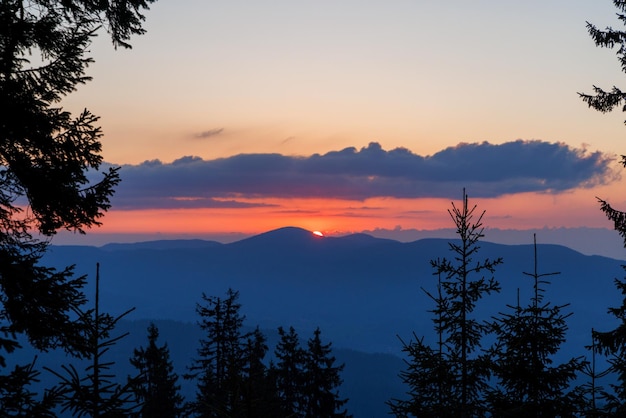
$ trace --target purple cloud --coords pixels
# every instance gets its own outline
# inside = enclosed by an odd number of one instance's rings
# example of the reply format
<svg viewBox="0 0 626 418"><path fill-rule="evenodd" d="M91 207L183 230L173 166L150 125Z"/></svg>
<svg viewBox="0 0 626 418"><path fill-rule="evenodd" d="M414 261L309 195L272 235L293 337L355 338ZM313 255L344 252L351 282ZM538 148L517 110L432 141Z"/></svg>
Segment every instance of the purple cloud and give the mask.
<svg viewBox="0 0 626 418"><path fill-rule="evenodd" d="M386 151L376 142L358 150L353 147L307 157L296 157L277 154L243 154L212 160L204 160L198 157L184 157L167 164L157 160L122 167L121 174L123 180L113 200L114 207L122 208L173 207L250 207L249 203L237 201L241 198L302 198L310 197L361 200L374 197L416 198L431 197L455 198L464 186L473 197L492 197L523 192L542 192L555 193L607 183L614 177L611 168L612 157L602 153L575 149L563 143L518 140L497 145L486 143L461 144L447 148L430 156L420 156L404 148L398 148Z"/></svg>

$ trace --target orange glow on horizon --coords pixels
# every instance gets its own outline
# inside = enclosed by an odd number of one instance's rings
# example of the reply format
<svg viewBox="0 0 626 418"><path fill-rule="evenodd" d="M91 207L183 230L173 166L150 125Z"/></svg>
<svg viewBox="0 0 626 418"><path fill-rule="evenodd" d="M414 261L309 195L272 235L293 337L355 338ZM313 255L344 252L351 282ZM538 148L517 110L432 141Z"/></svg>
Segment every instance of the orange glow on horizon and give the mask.
<svg viewBox="0 0 626 418"><path fill-rule="evenodd" d="M242 203L264 205L242 208L162 209L130 210L111 210L103 217L103 227L94 229L89 233L160 234L193 234L230 233L256 234L287 226L300 227L310 231L319 231L326 235L336 235L378 229L404 229L431 230L454 227L448 211L453 201L458 206L461 200L441 199L410 199L376 198L363 201L350 201L327 199L237 199ZM475 198L469 193L469 205L477 205L476 217L486 210L482 225L488 228L515 229L574 227L611 227L599 209L595 196L619 196L614 187L604 187L559 194L524 193L496 198Z"/></svg>

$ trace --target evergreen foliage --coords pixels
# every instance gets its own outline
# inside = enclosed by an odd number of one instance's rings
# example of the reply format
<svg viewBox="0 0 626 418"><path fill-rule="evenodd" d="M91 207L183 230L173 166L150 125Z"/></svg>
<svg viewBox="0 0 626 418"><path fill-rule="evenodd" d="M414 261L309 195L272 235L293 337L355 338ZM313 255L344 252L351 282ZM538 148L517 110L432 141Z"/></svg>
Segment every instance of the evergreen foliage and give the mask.
<svg viewBox="0 0 626 418"><path fill-rule="evenodd" d="M304 387L306 379L305 370L306 351L300 346L299 337L294 328L290 327L287 333L283 327L279 327L278 331L280 339L276 347L274 352L276 360L276 365L272 364L270 371L276 390L276 394L280 401L282 415L298 417L304 415L306 402L302 388Z"/></svg>
<svg viewBox="0 0 626 418"><path fill-rule="evenodd" d="M320 336L321 332L318 328L304 350L300 345L296 331L291 327L288 333L279 327L280 340L275 349L277 363L266 366L265 359L268 349L266 338L258 328L250 332L242 332L244 317L239 313L238 292L229 289L225 298L202 296L205 305L197 305L197 311L201 318L199 325L206 335L201 341L198 355L185 378L197 380L196 399L188 405L189 412L198 417L239 417L272 418L276 417L315 418L349 417L346 411L338 411L348 401L339 398L338 389L342 382L340 375L344 365L336 366L330 343L323 343Z"/></svg>
<svg viewBox="0 0 626 418"><path fill-rule="evenodd" d="M268 369L263 361L268 350L265 336L257 327L253 332L246 334L243 349L243 364L241 372L243 381L242 398L244 403L243 408L245 417L251 417L268 418L276 416L276 409L278 406L275 390L268 377Z"/></svg>
<svg viewBox="0 0 626 418"><path fill-rule="evenodd" d="M85 302L81 290L85 279L72 277L72 269L57 271L37 265L48 244L46 239L60 229L82 232L87 228L100 224L98 220L109 207L109 199L119 179L116 167L107 169L98 180L93 180L102 163L100 138L102 134L96 123L98 118L86 110L75 117L57 105L61 99L90 78L84 72L92 60L87 56L90 43L99 27L106 26L115 46L127 47L131 35L141 34L142 10L155 0L131 0L122 2L74 0L64 1L35 0L31 1L8 0L0 3L0 182L0 309L1 332L7 337L12 333L25 333L34 346L41 349L63 346L75 351L80 347L80 327L70 322L72 312ZM2 338L2 348L10 350L16 344L14 338ZM35 238L35 234L43 234L44 240ZM28 211L21 209L26 203Z"/></svg>
<svg viewBox="0 0 626 418"><path fill-rule="evenodd" d="M13 370L7 375L0 376L0 417L13 417L28 418L32 417L53 418L57 417L54 410L58 403L58 395L54 390L46 392L41 400L38 394L28 388L33 384L39 382L38 378L41 373L34 368L35 360L31 364L15 366Z"/></svg>
<svg viewBox="0 0 626 418"><path fill-rule="evenodd" d="M225 299L201 295L205 305L198 304L196 310L200 318L199 326L207 335L201 340L197 358L189 369L190 373L185 375L185 379L197 379L197 391L195 401L190 403L190 410L199 417L247 417L246 408L259 403L258 392L263 390L258 387L259 379L266 374L262 360L267 350L265 339L258 330L253 333L243 333L242 328L245 317L240 314L239 293L229 288Z"/></svg>
<svg viewBox="0 0 626 418"><path fill-rule="evenodd" d="M604 405L601 409L610 416L621 416L626 415L626 307L626 279L619 280L615 279L616 286L624 298L620 307L615 307L609 308L609 312L619 320L619 325L613 330L604 332L596 331L592 331L592 337L595 343L593 348L599 353L603 354L608 357L609 366L609 371L616 377L617 383L610 384L610 391L605 390L601 391L600 398Z"/></svg>
<svg viewBox="0 0 626 418"><path fill-rule="evenodd" d="M591 351L591 361L584 363L582 372L589 380L581 385L577 389L581 397L583 397L585 417L591 418L600 417L606 417L611 415L607 411L607 405L604 401L610 396L602 385L598 384L600 379L612 373L611 367L598 371L597 360L598 354L596 347L596 340L593 327L591 331L592 339L592 345L585 347Z"/></svg>
<svg viewBox="0 0 626 418"><path fill-rule="evenodd" d="M128 383L121 385L115 381L115 375L110 371L115 362L104 361L104 355L121 339L128 335L127 333L114 337L110 336L118 321L134 310L133 308L116 317L100 312L99 305L99 265L97 265L96 282L95 308L81 314L81 320L88 325L87 344L85 348L86 356L90 362L85 368L83 376L72 364L61 366L64 373L45 368L60 379L60 383L52 391L58 395L61 406L61 413L68 411L75 417L89 417L93 418L106 417L128 416L137 410L137 404L132 390L133 380L129 379Z"/></svg>
<svg viewBox="0 0 626 418"><path fill-rule="evenodd" d="M321 339L321 332L318 327L314 332L313 337L308 340L308 348L305 358L305 380L302 389L304 392L304 417L307 418L325 417L323 418L340 417L349 417L346 410L340 411L347 401L347 399L341 399L337 390L342 382L340 374L345 365L335 365L336 358L332 355L331 343L324 344Z"/></svg>
<svg viewBox="0 0 626 418"><path fill-rule="evenodd" d="M449 213L455 224L459 241L448 243L455 258L431 260L431 264L438 278L438 295L428 294L435 304L433 323L438 336L438 343L435 349L424 342L424 337L403 344L403 350L408 356L408 369L399 376L408 387L408 399L394 399L389 402L392 412L399 417L409 416L424 417L440 416L461 417L477 417L486 415L484 400L491 369L490 359L482 350L482 340L489 332L489 324L472 315L478 301L488 294L500 291L499 283L492 277L485 279L484 273L493 274L501 259L473 261L480 247L478 243L483 236L482 218L484 211L474 220L476 206L470 207L464 190L461 208L453 204Z"/></svg>
<svg viewBox="0 0 626 418"><path fill-rule="evenodd" d="M489 393L488 398L491 412L494 416L521 417L536 417L573 416L583 408L584 400L578 390L569 390L578 372L583 370L584 364L580 358L572 358L568 362L552 366L554 356L564 342L567 329L566 319L572 314L563 314L562 310L569 305L552 305L544 300L545 289L541 286L549 284L545 277L559 273L538 273L536 237L534 243L534 273L523 273L533 279L533 294L529 306L508 306L512 312L502 313L492 323L497 341L489 351L493 364L493 369L498 386Z"/></svg>
<svg viewBox="0 0 626 418"><path fill-rule="evenodd" d="M613 330L603 332L593 331L594 348L597 352L607 355L611 366L610 370L617 374L618 384L611 385L612 393L603 392L608 412L617 416L626 414L626 363L625 359L626 351L626 279L616 279L615 284L617 288L624 297L621 307L613 307L608 310L619 322L618 326ZM604 30L599 29L588 21L587 26L590 36L598 47L612 48L617 47L617 55L622 71L626 73L626 31L608 27ZM626 111L626 93L617 87L607 91L595 86L593 88L594 94L590 95L579 93L582 99L592 108L601 112L609 112L621 105L622 111ZM613 224L614 228L624 240L624 244L626 248L626 212L615 209L606 200L600 199L601 210ZM618 10L617 16L620 22L626 25L626 0L613 0L613 4ZM626 156L622 155L621 164L626 167Z"/></svg>
<svg viewBox="0 0 626 418"><path fill-rule="evenodd" d="M587 106L604 113L612 111L618 106L622 106L622 111L626 111L626 93L614 85L609 91L593 85L593 94L578 93ZM591 23L587 22L587 28L590 35L596 45L605 48L613 48L618 45L617 54L622 71L626 72L626 31L622 30L618 30L608 27L603 31ZM617 16L621 23L626 25L626 0L613 0L613 3L618 10Z"/></svg>
<svg viewBox="0 0 626 418"><path fill-rule="evenodd" d="M102 163L100 138L102 134L96 123L98 118L87 110L73 116L59 106L59 101L89 79L84 70L93 61L88 56L88 48L99 27L105 26L115 46L127 47L131 36L142 33L143 12L153 0L106 1L70 0L7 0L0 2L0 389L2 396L1 411L24 410L26 416L45 416L36 406L36 398L28 389L38 374L31 364L6 371L5 356L20 348L17 338L22 333L32 346L40 350L62 348L72 355L88 355L84 337L91 325L81 322L84 316L77 314L86 301L82 292L85 277L74 277L73 267L58 270L41 266L39 261L47 249L49 238L62 229L78 232L99 224L99 219L109 207L109 200L119 179L117 168L108 168L97 178ZM40 400L42 409L48 409L53 400L49 393Z"/></svg>
<svg viewBox="0 0 626 418"><path fill-rule="evenodd" d="M134 350L130 363L136 368L139 374L137 378L130 380L131 386L136 398L142 404L137 418L175 418L181 416L182 411L183 399L179 392L178 377L171 362L169 349L166 344L158 347L157 342L159 335L159 329L152 323L148 328L148 344L146 348L141 347Z"/></svg>

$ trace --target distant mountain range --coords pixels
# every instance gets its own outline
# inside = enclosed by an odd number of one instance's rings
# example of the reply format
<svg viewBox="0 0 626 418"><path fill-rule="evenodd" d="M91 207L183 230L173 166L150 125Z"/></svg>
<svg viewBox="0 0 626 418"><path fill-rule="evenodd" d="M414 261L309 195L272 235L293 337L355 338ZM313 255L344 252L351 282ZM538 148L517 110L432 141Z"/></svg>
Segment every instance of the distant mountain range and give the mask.
<svg viewBox="0 0 626 418"><path fill-rule="evenodd" d="M371 366L371 355L389 365L387 379L396 376L401 364L401 346L398 336L408 341L414 332L433 340L429 311L434 306L421 289L433 289L436 279L430 266L430 259L454 257L446 239L424 239L406 243L359 234L337 238L316 236L309 231L297 228L282 228L229 244L198 240L155 241L132 244L110 244L99 247L75 246L52 246L45 258L47 264L59 267L75 263L77 273L89 275L90 287L86 290L92 294L96 262L101 264L101 307L115 315L136 306L132 319L156 319L164 323L172 320L190 324L196 322L195 307L203 292L208 295L223 295L229 287L240 291L240 300L248 325L274 331L279 326L294 326L305 340L318 325L321 329L323 337L343 353L353 353L349 356ZM568 356L585 355L591 328L606 329L614 322L606 312L608 307L618 305L622 299L613 286L613 279L624 275L620 260L597 256L587 256L560 245L538 245L538 273L560 272L547 287L546 300L554 304L570 304L565 310L573 313L569 320L570 331L566 348ZM532 288L531 279L522 272L533 272L533 245L505 245L483 242L474 262L487 258L503 257L503 264L496 270L495 277L501 284L503 291L480 302L477 314L486 319L518 302L527 304ZM357 373L350 378L350 398L364 402L371 390L355 370L346 365L346 373ZM190 356L195 355L193 347L185 347ZM142 331L139 337L142 343L146 333ZM170 346L184 340L177 338Z"/></svg>
<svg viewBox="0 0 626 418"><path fill-rule="evenodd" d="M52 246L44 261L55 266L76 265L76 272L93 278L97 261L101 264L102 304L109 311L118 312L136 306L135 318L153 318L195 321L195 304L200 301L201 294L222 295L229 287L240 291L243 308L251 323L270 328L292 325L307 332L320 325L338 346L373 352L398 352L399 345L395 334L410 335L413 330L426 332L431 328L425 312L432 305L420 288L432 288L435 281L429 260L452 256L446 239L425 239L406 243L359 234L337 238L316 236L304 229L287 227L228 244L198 240L153 241L134 244L110 244L99 247L75 246ZM620 302L612 280L623 275L622 261L598 256L586 256L561 245L538 245L540 272L562 272L553 277L546 296L555 303L571 303L571 328L585 334L592 326L601 327L607 322L607 306ZM484 242L477 258L503 258L504 262L494 275L502 284L502 292L481 302L486 314L494 313L517 301L517 288L521 289L522 302L529 296L531 282L523 273L533 269L533 245L503 245Z"/></svg>

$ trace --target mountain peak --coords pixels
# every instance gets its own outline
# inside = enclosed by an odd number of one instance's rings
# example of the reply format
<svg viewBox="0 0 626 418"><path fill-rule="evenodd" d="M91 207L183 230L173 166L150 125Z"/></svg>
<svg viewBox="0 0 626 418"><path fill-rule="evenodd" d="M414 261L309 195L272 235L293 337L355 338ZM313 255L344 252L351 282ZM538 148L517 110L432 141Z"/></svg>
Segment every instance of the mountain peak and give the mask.
<svg viewBox="0 0 626 418"><path fill-rule="evenodd" d="M312 232L302 228L296 227L283 227L253 236L231 244L229 245L242 246L265 244L274 246L279 245L291 246L292 245L303 245L322 240L324 238L322 237L314 235Z"/></svg>

